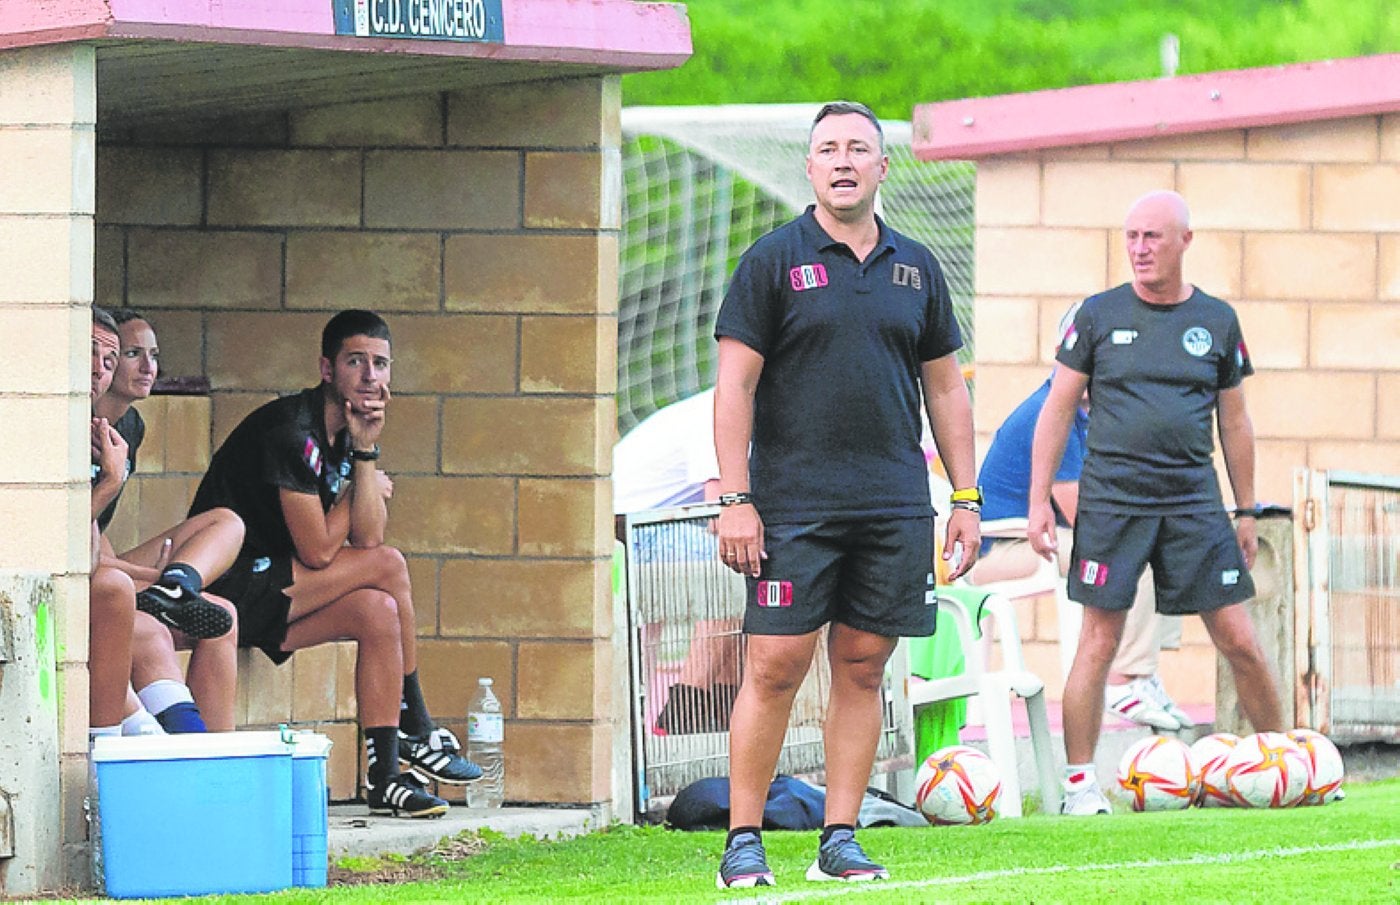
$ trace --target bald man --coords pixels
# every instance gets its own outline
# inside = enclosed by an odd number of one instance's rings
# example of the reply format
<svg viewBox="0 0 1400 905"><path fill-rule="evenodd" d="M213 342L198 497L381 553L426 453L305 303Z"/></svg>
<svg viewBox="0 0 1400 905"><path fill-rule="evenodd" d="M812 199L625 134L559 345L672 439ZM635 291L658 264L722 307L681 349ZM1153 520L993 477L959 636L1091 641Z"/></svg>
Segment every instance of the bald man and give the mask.
<svg viewBox="0 0 1400 905"><path fill-rule="evenodd" d="M1079 645L1064 693L1064 730L1067 764L1063 812L1072 815L1108 814L1110 807L1097 782L1093 764L1107 673L1119 645L1140 574L1151 564L1159 613L1200 615L1216 647L1230 664L1247 717L1256 731L1283 730L1279 688L1242 604L1255 594L1249 571L1256 554L1253 432L1241 384L1253 371L1234 309L1183 279L1183 258L1192 240L1186 201L1173 191L1146 194L1131 207L1123 230L1133 281L1086 299L1056 351L1058 364L1033 439L1027 538L1037 553L1051 558L1057 547L1050 489L1076 407L1089 387L1093 405L1068 580L1068 596L1085 607ZM1212 425L1216 423L1236 506L1234 526L1225 510L1213 462Z"/></svg>

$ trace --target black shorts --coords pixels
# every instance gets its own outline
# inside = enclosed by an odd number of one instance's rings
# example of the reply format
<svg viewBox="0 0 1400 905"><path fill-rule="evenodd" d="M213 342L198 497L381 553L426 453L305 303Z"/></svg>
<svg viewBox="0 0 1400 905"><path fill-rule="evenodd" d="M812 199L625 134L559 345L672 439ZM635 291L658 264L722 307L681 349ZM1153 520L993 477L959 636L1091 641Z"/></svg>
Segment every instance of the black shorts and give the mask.
<svg viewBox="0 0 1400 905"><path fill-rule="evenodd" d="M747 579L748 597L745 609L744 632L761 635L804 635L834 621L884 637L933 635L936 623L937 609L933 575L934 527L932 518L914 517L771 525L765 526L765 547L768 557L763 563L761 577Z"/></svg>
<svg viewBox="0 0 1400 905"><path fill-rule="evenodd" d="M238 613L238 646L261 649L276 665L285 662L292 654L281 649L288 627L288 614L291 600L282 592L292 584L292 558L240 556L224 575L209 586L209 590L230 600Z"/></svg>
<svg viewBox="0 0 1400 905"><path fill-rule="evenodd" d="M1161 516L1126 515L1080 511L1076 522L1072 558L1068 579L1068 597L1078 603L1104 610L1128 610L1134 601L1136 585L1146 564L1152 565L1158 612L1172 615L1191 614L1209 611L1252 598L1256 592L1228 516L1223 511Z"/></svg>

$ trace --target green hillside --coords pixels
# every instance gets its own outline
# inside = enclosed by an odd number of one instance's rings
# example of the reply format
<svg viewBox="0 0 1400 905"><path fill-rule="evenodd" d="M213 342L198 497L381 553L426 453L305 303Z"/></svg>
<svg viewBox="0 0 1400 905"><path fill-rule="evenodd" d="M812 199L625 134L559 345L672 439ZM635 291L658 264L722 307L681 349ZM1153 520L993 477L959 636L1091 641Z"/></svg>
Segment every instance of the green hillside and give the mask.
<svg viewBox="0 0 1400 905"><path fill-rule="evenodd" d="M908 119L913 103L1154 77L1162 74L1159 47L1163 34L1176 33L1181 44L1180 74L1400 51L1400 2L1381 0L1147 0L1132 5L1117 0L793 0L693 0L688 4L696 55L679 70L628 76L623 81L625 105L811 102L843 96L867 101L881 116Z"/></svg>

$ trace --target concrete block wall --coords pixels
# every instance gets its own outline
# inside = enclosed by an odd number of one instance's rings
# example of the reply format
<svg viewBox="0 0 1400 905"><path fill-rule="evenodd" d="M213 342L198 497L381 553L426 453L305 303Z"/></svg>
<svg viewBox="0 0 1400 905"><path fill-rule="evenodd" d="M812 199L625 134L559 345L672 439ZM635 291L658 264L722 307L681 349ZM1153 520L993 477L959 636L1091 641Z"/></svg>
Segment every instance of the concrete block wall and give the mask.
<svg viewBox="0 0 1400 905"><path fill-rule="evenodd" d="M208 438L143 456L132 517L143 524L148 504L170 515L191 492L207 456L246 413L270 397L316 383L319 331L331 312L356 305L381 311L393 330L393 392L381 465L395 480L388 540L406 552L413 575L422 681L432 713L465 739L465 713L478 676L492 676L506 709L507 799L587 804L611 800L612 717L612 636L610 482L614 413L620 166L619 84L614 77L528 83L323 108L208 127L102 133L98 148L98 303L143 309L157 326L166 374L209 378L209 400L154 399L146 404L169 438L204 420ZM251 726L289 720L333 733L332 788L338 798L352 793L360 770L354 723L353 651L347 646L300 653L278 670L257 653L241 660L240 718Z"/></svg>
<svg viewBox="0 0 1400 905"><path fill-rule="evenodd" d="M56 887L84 854L88 696L87 572L90 566L88 463L90 305L92 297L96 68L93 47L67 46L7 51L0 55L0 274L0 328L10 349L10 364L0 376L0 415L11 428L0 455L0 584L4 584L6 634L13 643L3 681L6 711L23 722L10 735L11 768L0 792L11 799L16 816L13 858L0 859L0 893L14 897ZM20 586L43 589L41 594L19 590Z"/></svg>
<svg viewBox="0 0 1400 905"><path fill-rule="evenodd" d="M1120 230L1131 201L1151 189L1179 190L1191 205L1195 240L1185 259L1186 278L1235 305L1258 373L1244 384L1257 437L1256 490L1259 500L1292 505L1292 471L1301 466L1400 475L1400 256L1400 115L1394 114L1030 152L980 160L977 174L975 411L980 455L1002 421L1050 372L1059 319L1073 302L1131 278ZM1180 700L1213 701L1213 658L1198 620L1189 620L1182 651L1163 655L1164 680ZM1042 676L1060 675L1052 644L1053 606L1046 601L1021 603L1022 632L1032 637L1026 653Z"/></svg>

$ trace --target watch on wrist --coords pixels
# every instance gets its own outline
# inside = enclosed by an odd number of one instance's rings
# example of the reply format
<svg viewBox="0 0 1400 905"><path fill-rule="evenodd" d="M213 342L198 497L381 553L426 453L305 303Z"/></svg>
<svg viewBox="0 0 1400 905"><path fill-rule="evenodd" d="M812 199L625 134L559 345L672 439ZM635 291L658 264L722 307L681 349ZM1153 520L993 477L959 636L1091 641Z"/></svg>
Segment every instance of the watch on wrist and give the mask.
<svg viewBox="0 0 1400 905"><path fill-rule="evenodd" d="M379 445L375 444L371 450L361 450L353 448L348 449L347 457L353 461L375 461L379 459L381 454Z"/></svg>
<svg viewBox="0 0 1400 905"><path fill-rule="evenodd" d="M717 500L718 504L722 507L728 507L752 503L752 497L750 493L746 492L730 492L721 494Z"/></svg>

